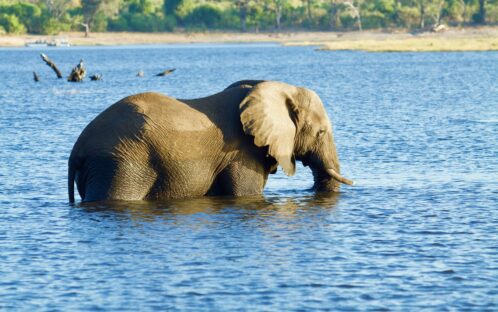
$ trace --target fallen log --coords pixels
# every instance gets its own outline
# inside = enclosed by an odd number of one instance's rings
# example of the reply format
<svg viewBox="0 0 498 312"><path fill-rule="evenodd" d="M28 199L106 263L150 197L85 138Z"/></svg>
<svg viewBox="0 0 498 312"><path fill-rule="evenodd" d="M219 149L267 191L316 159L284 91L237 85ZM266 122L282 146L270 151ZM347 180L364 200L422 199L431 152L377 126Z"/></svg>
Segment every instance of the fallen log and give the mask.
<svg viewBox="0 0 498 312"><path fill-rule="evenodd" d="M156 75L157 76L164 76L168 75L172 73L176 70L174 67L173 69L169 69L162 72Z"/></svg>
<svg viewBox="0 0 498 312"><path fill-rule="evenodd" d="M52 60L49 59L48 56L42 53L40 55L42 59L47 65L53 69L59 79L63 78L62 77L62 75L60 71Z"/></svg>
<svg viewBox="0 0 498 312"><path fill-rule="evenodd" d="M435 24L431 29L432 32L437 32L435 33L443 32L447 30L447 26L444 24Z"/></svg>
<svg viewBox="0 0 498 312"><path fill-rule="evenodd" d="M71 82L81 82L85 76L86 74L86 70L83 65L83 60L80 60L79 64L75 67L72 70L68 78L68 81Z"/></svg>

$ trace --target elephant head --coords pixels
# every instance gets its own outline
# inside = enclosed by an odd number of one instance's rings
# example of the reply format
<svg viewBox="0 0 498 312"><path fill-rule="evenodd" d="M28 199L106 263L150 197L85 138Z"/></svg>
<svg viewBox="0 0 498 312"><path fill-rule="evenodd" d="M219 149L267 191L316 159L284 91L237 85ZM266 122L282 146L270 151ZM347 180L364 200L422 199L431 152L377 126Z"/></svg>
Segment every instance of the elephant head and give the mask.
<svg viewBox="0 0 498 312"><path fill-rule="evenodd" d="M322 102L316 93L308 89L289 85L284 83L271 81L254 81L254 85L249 93L240 104L240 117L244 132L248 135L253 136L255 145L259 147L268 147L268 155L274 158L288 176L294 175L296 168L295 160L298 160L311 168L314 178L314 189L318 191L337 191L340 183L351 185L354 183L340 175L340 166L334 141L332 127L326 111Z"/></svg>

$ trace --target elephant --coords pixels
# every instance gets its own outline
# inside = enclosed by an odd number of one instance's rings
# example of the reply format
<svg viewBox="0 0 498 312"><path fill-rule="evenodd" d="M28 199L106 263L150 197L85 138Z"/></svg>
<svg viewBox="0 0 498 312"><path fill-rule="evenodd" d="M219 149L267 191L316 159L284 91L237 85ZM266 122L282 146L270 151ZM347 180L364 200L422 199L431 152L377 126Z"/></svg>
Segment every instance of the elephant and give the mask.
<svg viewBox="0 0 498 312"><path fill-rule="evenodd" d="M280 165L285 174L292 177L296 170L296 160L311 168L314 179L313 190L320 192L334 192L339 190L340 183L352 185L352 181L342 176L333 136L332 126L321 100L313 90L276 81L244 80L234 83L218 94L196 99L175 99L159 93L149 92L128 96L107 108L86 126L74 145L68 161L68 185L69 201L74 202L74 181L83 202L110 200L161 200L205 196L245 196L261 194L269 175L275 173Z"/></svg>

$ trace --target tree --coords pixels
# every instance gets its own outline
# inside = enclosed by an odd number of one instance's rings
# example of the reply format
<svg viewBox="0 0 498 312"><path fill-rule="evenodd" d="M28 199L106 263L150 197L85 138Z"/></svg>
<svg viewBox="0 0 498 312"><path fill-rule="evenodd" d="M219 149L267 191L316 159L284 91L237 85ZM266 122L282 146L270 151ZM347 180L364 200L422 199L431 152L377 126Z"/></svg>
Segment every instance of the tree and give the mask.
<svg viewBox="0 0 498 312"><path fill-rule="evenodd" d="M271 8L273 11L275 15L275 19L276 27L277 31L280 31L281 27L281 21L283 8L284 2L285 0L270 0Z"/></svg>
<svg viewBox="0 0 498 312"><path fill-rule="evenodd" d="M466 23L468 21L469 17L469 12L468 8L474 0L460 0L461 10L461 19L463 23Z"/></svg>
<svg viewBox="0 0 498 312"><path fill-rule="evenodd" d="M350 11L351 16L357 20L358 30L362 32L362 28L361 15L360 7L363 2L363 0L347 0L343 2L345 3L344 4Z"/></svg>
<svg viewBox="0 0 498 312"><path fill-rule="evenodd" d="M246 32L247 30L247 19L248 11L251 0L235 0L235 5L237 8L240 21L240 28L242 32Z"/></svg>
<svg viewBox="0 0 498 312"><path fill-rule="evenodd" d="M392 19L395 25L398 26L401 24L400 11L402 4L400 0L395 0L393 8L393 12Z"/></svg>
<svg viewBox="0 0 498 312"><path fill-rule="evenodd" d="M0 14L0 27L4 29L7 33L19 34L23 34L26 33L26 28L19 20L15 15L4 14Z"/></svg>
<svg viewBox="0 0 498 312"><path fill-rule="evenodd" d="M44 0L42 1L46 6L48 11L52 17L58 20L66 13L68 8L73 4L73 0Z"/></svg>
<svg viewBox="0 0 498 312"><path fill-rule="evenodd" d="M479 3L479 7L478 11L474 16L474 21L479 24L485 24L486 22L486 7L485 9L486 4L486 0L479 0L478 3Z"/></svg>
<svg viewBox="0 0 498 312"><path fill-rule="evenodd" d="M10 15L14 15L18 19L19 23L23 25L29 33L42 33L43 12L44 13L40 5L24 2L19 2L15 4L10 6L0 6L0 13L5 13Z"/></svg>
<svg viewBox="0 0 498 312"><path fill-rule="evenodd" d="M330 0L328 12L330 21L330 25L329 25L332 30L337 30L340 26L340 11L342 4L339 0Z"/></svg>
<svg viewBox="0 0 498 312"><path fill-rule="evenodd" d="M182 2L182 0L164 0L163 7L164 12L165 16L171 15L176 17L176 10L180 5Z"/></svg>
<svg viewBox="0 0 498 312"><path fill-rule="evenodd" d="M420 20L419 22L419 26L421 29L425 28L426 9L427 7L427 0L416 0L415 3L417 4L419 11Z"/></svg>
<svg viewBox="0 0 498 312"><path fill-rule="evenodd" d="M85 21L81 24L85 27L85 37L89 37L90 27L91 23L92 23L95 16L96 15L103 0L81 0L82 9L84 20Z"/></svg>
<svg viewBox="0 0 498 312"><path fill-rule="evenodd" d="M82 11L84 20L84 22L80 24L85 27L85 36L88 38L91 26L95 21L96 16L101 12L104 18L111 16L119 11L120 0L81 0Z"/></svg>
<svg viewBox="0 0 498 312"><path fill-rule="evenodd" d="M308 27L310 27L310 29L313 25L312 10L312 1L314 0L303 0L306 6L306 16Z"/></svg>
<svg viewBox="0 0 498 312"><path fill-rule="evenodd" d="M434 20L434 25L432 26L437 26L441 24L441 19L443 15L443 9L445 5L445 0L435 0L433 4L434 6L434 12L433 16Z"/></svg>

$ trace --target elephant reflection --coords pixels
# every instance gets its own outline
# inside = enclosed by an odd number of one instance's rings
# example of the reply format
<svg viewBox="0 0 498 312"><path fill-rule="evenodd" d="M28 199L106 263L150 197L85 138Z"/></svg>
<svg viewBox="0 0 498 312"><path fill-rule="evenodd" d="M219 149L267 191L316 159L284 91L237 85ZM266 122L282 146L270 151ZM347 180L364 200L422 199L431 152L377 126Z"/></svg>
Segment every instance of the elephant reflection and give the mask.
<svg viewBox="0 0 498 312"><path fill-rule="evenodd" d="M132 219L139 221L152 221L158 218L171 219L180 216L184 216L196 214L217 214L229 209L237 211L242 218L247 219L253 218L265 214L271 214L279 216L291 217L300 212L312 213L310 208L315 208L315 211L320 210L333 210L336 206L340 197L340 193L318 193L297 197L283 197L266 198L262 196L234 197L206 197L170 200L166 201L111 201L80 203L79 207L89 212L101 211L113 213L124 213ZM247 210L251 213L242 213Z"/></svg>

